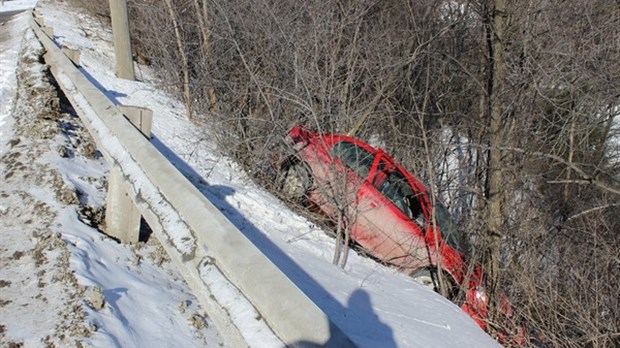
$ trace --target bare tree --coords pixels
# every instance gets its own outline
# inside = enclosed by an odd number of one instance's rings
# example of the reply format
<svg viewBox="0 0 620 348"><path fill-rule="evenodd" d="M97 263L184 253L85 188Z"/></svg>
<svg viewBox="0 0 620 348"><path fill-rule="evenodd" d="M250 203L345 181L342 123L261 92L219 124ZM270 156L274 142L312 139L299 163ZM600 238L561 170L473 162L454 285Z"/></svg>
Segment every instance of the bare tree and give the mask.
<svg viewBox="0 0 620 348"><path fill-rule="evenodd" d="M165 3L170 17L169 17L173 25L175 40L179 56L181 57L183 80L183 98L185 102L186 114L187 119L192 119L192 96L190 90L189 63L182 40L180 28L178 22L172 2L172 0L165 0Z"/></svg>

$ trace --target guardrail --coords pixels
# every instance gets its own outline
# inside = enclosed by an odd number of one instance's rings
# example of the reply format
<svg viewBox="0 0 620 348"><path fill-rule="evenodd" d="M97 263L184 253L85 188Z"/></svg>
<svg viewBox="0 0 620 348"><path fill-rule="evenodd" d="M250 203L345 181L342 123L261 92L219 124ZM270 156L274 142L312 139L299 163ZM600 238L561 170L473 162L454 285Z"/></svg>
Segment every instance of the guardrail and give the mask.
<svg viewBox="0 0 620 348"><path fill-rule="evenodd" d="M248 342L242 329L237 325L210 282L205 276L216 268L254 307L269 327L285 346L299 346L353 347L353 343L329 318L210 202L176 169L96 86L92 84L44 31L52 35L52 30L43 28L32 18L31 27L47 51L44 58L55 78L111 166L111 174L119 183L115 199L122 201L128 199L144 218L172 260L207 311L228 345L235 347L251 346L265 342ZM134 215L127 220L132 226L136 220Z"/></svg>

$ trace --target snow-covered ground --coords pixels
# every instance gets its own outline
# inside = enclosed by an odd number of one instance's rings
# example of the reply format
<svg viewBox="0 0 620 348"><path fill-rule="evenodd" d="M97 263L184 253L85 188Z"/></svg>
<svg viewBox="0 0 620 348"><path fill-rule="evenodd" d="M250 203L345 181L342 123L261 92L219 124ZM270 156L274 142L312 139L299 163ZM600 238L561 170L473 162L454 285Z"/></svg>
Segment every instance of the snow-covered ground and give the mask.
<svg viewBox="0 0 620 348"><path fill-rule="evenodd" d="M221 346L222 339L154 239L134 247L118 244L96 231L105 197L107 164L97 153L78 119L62 105L55 108L54 95L49 92L46 69L35 60L39 45L27 26L27 15L21 15L1 28L0 133L0 234L0 346L21 343L32 348L54 342L56 346L135 347L178 347ZM154 110L153 144L211 200L251 240L360 347L494 347L496 343L456 306L438 295L422 288L407 277L361 256L352 255L344 271L330 264L334 241L315 225L292 212L280 201L251 182L234 162L220 154L207 131L185 120L182 104L155 87L147 67L137 65L138 82L119 80L114 75L114 61L110 30L62 3L40 0L37 9L54 32L57 43L81 51L81 64L85 73L117 104L146 106ZM32 6L36 1L6 1L1 10ZM274 343L250 342L251 346L270 347ZM21 52L25 53L21 68L16 68Z"/></svg>

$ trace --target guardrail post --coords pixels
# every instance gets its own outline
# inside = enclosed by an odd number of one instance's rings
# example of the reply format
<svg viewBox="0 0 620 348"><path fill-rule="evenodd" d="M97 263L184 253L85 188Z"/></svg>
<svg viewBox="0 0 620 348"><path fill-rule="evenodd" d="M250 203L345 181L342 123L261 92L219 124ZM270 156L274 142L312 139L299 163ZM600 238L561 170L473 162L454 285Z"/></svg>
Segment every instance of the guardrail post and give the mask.
<svg viewBox="0 0 620 348"><path fill-rule="evenodd" d="M108 191L106 197L106 233L109 235L118 239L123 243L137 243L139 239L141 215L130 196L126 186L125 178L119 167L115 165L110 169L108 183Z"/></svg>
<svg viewBox="0 0 620 348"><path fill-rule="evenodd" d="M79 67L80 65L80 56L81 54L79 50L72 49L63 47L62 51L74 64L75 65Z"/></svg>
<svg viewBox="0 0 620 348"><path fill-rule="evenodd" d="M148 139L152 138L151 137L152 121L153 114L152 110L144 107L132 106L123 106L118 106L119 111L124 114L127 119Z"/></svg>
<svg viewBox="0 0 620 348"><path fill-rule="evenodd" d="M35 22L41 27L44 27L45 26L45 22L43 17L34 17Z"/></svg>
<svg viewBox="0 0 620 348"><path fill-rule="evenodd" d="M53 38L54 32L53 28L49 27L41 27L41 29L48 37Z"/></svg>
<svg viewBox="0 0 620 348"><path fill-rule="evenodd" d="M108 184L108 191L106 199L106 230L107 234L119 239L122 243L137 243L139 239L141 216L139 211L131 197L123 174L117 166L113 166L110 170ZM146 137L150 140L152 124L152 110L143 107L131 106L118 106L119 111Z"/></svg>
<svg viewBox="0 0 620 348"><path fill-rule="evenodd" d="M126 0L109 0L115 52L116 64L116 73L117 77L130 80L135 80L135 75L134 71L128 19Z"/></svg>

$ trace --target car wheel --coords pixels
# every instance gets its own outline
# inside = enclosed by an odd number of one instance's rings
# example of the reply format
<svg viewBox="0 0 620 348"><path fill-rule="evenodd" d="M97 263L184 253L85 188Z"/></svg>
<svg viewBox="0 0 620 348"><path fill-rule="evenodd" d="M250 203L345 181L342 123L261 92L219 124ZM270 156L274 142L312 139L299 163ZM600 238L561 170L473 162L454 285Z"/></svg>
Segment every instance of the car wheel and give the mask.
<svg viewBox="0 0 620 348"><path fill-rule="evenodd" d="M292 200L301 200L305 195L308 188L308 176L304 167L300 164L293 164L281 170L278 179L278 186L285 197Z"/></svg>
<svg viewBox="0 0 620 348"><path fill-rule="evenodd" d="M432 291L435 291L435 283L432 275L429 269L421 269L416 271L412 272L411 276L415 282Z"/></svg>

